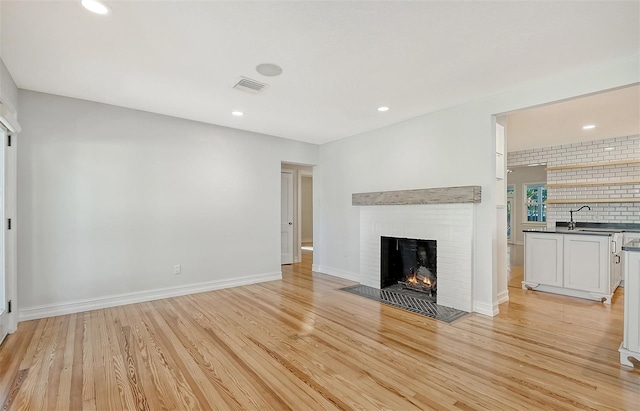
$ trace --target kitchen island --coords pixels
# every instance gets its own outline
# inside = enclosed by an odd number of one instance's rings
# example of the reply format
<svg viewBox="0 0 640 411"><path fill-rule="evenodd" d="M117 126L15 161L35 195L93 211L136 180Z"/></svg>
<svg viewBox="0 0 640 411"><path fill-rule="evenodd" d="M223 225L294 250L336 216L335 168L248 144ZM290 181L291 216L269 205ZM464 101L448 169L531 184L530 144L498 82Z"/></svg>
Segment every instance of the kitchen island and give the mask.
<svg viewBox="0 0 640 411"><path fill-rule="evenodd" d="M623 259L621 251L622 244L630 239L640 237L640 224L594 223L578 223L573 231L567 228L568 223L557 223L556 227L548 228L523 230L525 234L525 266L523 288L549 292L601 301L610 305L615 290L621 284Z"/></svg>
<svg viewBox="0 0 640 411"><path fill-rule="evenodd" d="M624 318L624 330L623 341L619 349L620 355L620 363L624 365L631 366L635 365L629 359L631 356L640 362L640 240L636 239L625 244L622 248L625 258L625 265L624 269L625 285Z"/></svg>

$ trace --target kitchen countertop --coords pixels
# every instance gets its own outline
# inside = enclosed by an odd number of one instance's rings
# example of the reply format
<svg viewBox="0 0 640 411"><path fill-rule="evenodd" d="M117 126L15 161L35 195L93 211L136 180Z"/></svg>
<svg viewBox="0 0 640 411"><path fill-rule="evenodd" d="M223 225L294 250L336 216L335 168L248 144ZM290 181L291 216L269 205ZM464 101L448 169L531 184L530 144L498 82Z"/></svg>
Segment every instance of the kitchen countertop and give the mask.
<svg viewBox="0 0 640 411"><path fill-rule="evenodd" d="M578 229L582 228L599 229L611 229L611 231L620 232L640 232L640 224L636 223L607 223L585 222L576 222L576 228ZM565 228L568 226L568 222L556 222L556 227L560 227Z"/></svg>
<svg viewBox="0 0 640 411"><path fill-rule="evenodd" d="M539 233L562 234L589 235L604 236L611 236L616 233L621 232L609 229L591 229L577 228L573 230L569 230L566 227L562 228L563 227L547 228L546 227L542 228L526 229L522 231L528 233Z"/></svg>
<svg viewBox="0 0 640 411"><path fill-rule="evenodd" d="M640 252L640 240L636 239L631 241L624 245L623 245L622 249L623 251L627 251Z"/></svg>
<svg viewBox="0 0 640 411"><path fill-rule="evenodd" d="M587 223L577 222L575 230L569 230L567 227L569 222L557 222L555 227L551 228L543 227L540 228L524 229L523 232L537 232L557 234L597 235L602 236L610 236L616 233L633 232L640 233L640 224L630 223Z"/></svg>

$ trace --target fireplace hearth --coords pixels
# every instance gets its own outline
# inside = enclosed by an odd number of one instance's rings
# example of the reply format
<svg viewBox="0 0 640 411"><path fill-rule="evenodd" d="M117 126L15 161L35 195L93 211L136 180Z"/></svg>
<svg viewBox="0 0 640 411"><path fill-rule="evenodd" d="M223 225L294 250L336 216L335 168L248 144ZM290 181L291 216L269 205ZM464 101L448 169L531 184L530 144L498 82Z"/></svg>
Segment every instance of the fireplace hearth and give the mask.
<svg viewBox="0 0 640 411"><path fill-rule="evenodd" d="M418 314L423 316L450 323L463 317L467 312L453 308L442 306L428 300L425 293L412 291L407 289L393 292L394 286L383 289L378 289L360 284L345 287L340 290L398 308Z"/></svg>

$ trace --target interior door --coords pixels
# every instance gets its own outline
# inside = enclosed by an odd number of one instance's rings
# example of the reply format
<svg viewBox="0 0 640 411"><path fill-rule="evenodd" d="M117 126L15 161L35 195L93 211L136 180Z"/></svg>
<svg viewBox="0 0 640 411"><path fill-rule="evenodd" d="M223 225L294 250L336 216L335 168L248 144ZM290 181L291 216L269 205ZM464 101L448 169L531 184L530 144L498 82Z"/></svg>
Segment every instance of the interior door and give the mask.
<svg viewBox="0 0 640 411"><path fill-rule="evenodd" d="M5 238L7 227L4 222L6 221L5 214L5 167L5 142L7 137L5 131L0 128L0 221L3 225L2 232L0 236L0 342L1 344L8 332L8 322L7 303L8 285L5 264Z"/></svg>
<svg viewBox="0 0 640 411"><path fill-rule="evenodd" d="M281 174L281 264L289 264L293 263L294 250L293 247L294 240L293 235L293 172L283 171Z"/></svg>

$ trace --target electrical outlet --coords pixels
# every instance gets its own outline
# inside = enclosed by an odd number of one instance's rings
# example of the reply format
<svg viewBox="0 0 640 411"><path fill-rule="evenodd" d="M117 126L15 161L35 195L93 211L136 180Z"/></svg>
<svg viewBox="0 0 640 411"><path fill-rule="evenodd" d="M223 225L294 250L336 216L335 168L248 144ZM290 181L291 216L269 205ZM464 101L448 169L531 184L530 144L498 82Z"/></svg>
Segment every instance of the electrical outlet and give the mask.
<svg viewBox="0 0 640 411"><path fill-rule="evenodd" d="M174 274L177 275L181 274L181 265L174 265Z"/></svg>

